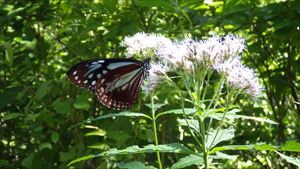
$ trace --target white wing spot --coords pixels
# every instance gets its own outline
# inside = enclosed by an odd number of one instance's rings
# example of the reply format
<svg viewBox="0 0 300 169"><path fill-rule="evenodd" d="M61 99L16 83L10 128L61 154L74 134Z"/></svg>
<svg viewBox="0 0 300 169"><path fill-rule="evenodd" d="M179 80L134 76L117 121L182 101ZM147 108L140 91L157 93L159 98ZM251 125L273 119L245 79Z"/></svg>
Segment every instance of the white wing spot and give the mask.
<svg viewBox="0 0 300 169"><path fill-rule="evenodd" d="M101 79L101 74L100 73L98 74L97 75L98 80L100 77Z"/></svg>
<svg viewBox="0 0 300 169"><path fill-rule="evenodd" d="M98 63L104 63L106 61L102 60L99 60Z"/></svg>
<svg viewBox="0 0 300 169"><path fill-rule="evenodd" d="M78 76L75 76L75 80L78 80Z"/></svg>
<svg viewBox="0 0 300 169"><path fill-rule="evenodd" d="M96 83L95 79L94 81L91 82L93 83L91 83L93 87Z"/></svg>
<svg viewBox="0 0 300 169"><path fill-rule="evenodd" d="M99 82L102 84L105 80L106 79L103 79Z"/></svg>
<svg viewBox="0 0 300 169"><path fill-rule="evenodd" d="M75 71L74 70L73 75L76 75L77 73L77 71Z"/></svg>
<svg viewBox="0 0 300 169"><path fill-rule="evenodd" d="M86 80L82 83L87 84L88 82L88 80Z"/></svg>
<svg viewBox="0 0 300 169"><path fill-rule="evenodd" d="M91 79L92 78L94 74L92 72L89 76L88 74L88 78Z"/></svg>
<svg viewBox="0 0 300 169"><path fill-rule="evenodd" d="M103 75L104 75L109 71L104 70L102 71Z"/></svg>

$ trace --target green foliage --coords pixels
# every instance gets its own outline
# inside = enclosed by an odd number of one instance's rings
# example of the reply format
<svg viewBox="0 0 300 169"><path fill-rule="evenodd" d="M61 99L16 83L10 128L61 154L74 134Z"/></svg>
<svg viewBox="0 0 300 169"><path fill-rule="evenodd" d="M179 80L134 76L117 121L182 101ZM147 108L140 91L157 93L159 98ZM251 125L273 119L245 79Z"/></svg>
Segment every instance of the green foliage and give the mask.
<svg viewBox="0 0 300 169"><path fill-rule="evenodd" d="M196 0L139 0L123 1L111 0L89 1L25 1L6 0L0 2L0 113L1 141L0 168L25 168L38 169L67 168L67 164L84 161L71 166L75 168L152 168L157 167L155 152L168 152L172 154L161 153L163 167L181 168L204 164L200 155L190 155L197 147L187 129L188 123L193 124L191 129L199 131L200 124L192 119L196 113L203 113L218 122L224 114L224 110L218 109L211 112L198 112L193 109L190 102L186 100L185 113L190 119L185 122L178 94L167 86L163 86L155 93L156 113L153 119L149 110L150 98L142 94L136 106L129 112L117 112L104 108L90 92L71 86L65 74L70 67L80 61L95 58L124 57L124 50L119 44L124 37L141 31L159 33L171 38L181 39L190 36L196 39L204 39L214 33L222 35L229 33L237 34L245 38L247 45L245 64L255 68L264 86L264 96L255 102L241 97L237 103L242 111L227 112L225 124L227 128L221 128L215 139L209 137L208 144L216 146L209 152L210 156L216 163L216 168L285 168L299 167L299 142L290 140L299 140L300 126L299 82L300 62L299 56L300 42L299 20L300 2L295 0L287 1L256 1L246 0L212 1L211 4ZM151 122L154 118L157 123L157 131L159 146L154 146L153 137ZM94 158L95 154L103 154L102 158ZM172 146L168 145L175 142L181 143ZM91 125L98 128L85 128ZM249 161L252 166L246 166ZM234 131L235 138L231 139ZM210 133L217 132L212 129ZM235 127L231 127L233 122Z"/></svg>

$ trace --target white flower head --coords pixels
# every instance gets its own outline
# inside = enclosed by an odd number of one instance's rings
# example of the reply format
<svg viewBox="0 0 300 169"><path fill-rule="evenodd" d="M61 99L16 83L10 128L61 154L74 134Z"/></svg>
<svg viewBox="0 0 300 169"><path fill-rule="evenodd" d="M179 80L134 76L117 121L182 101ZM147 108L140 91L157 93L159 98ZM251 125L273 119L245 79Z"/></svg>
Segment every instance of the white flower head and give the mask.
<svg viewBox="0 0 300 169"><path fill-rule="evenodd" d="M229 59L240 55L242 54L245 48L244 42L245 40L236 36L230 35L226 35L228 36L225 36L223 41L224 49L224 55L225 59Z"/></svg>
<svg viewBox="0 0 300 169"><path fill-rule="evenodd" d="M193 66L192 63L187 57L189 53L189 49L188 46L190 39L189 39L182 42L173 42L172 44L168 44L164 45L157 49L156 54L159 60L163 63L167 65L168 65L174 69L182 68L186 70L188 70L192 69Z"/></svg>
<svg viewBox="0 0 300 169"><path fill-rule="evenodd" d="M169 68L165 65L163 65L159 63L154 63L150 65L152 66L148 72L148 74L145 81L143 85L143 89L145 92L146 93L150 93L154 91L160 83L162 83L164 79L164 77Z"/></svg>
<svg viewBox="0 0 300 169"><path fill-rule="evenodd" d="M126 52L128 57L131 57L135 55L140 55L143 57L148 57L150 52L150 54L155 52L155 50L159 47L167 44L171 44L172 42L171 40L161 35L157 34L149 34L142 32L138 33L136 33L136 34L132 36L128 36L121 42L121 46L127 47L126 48Z"/></svg>
<svg viewBox="0 0 300 169"><path fill-rule="evenodd" d="M219 64L222 60L223 59L222 52L223 47L220 41L220 38L215 36L206 40L195 42L197 41L192 42L189 46L190 50L189 58L195 62L195 64L201 65L204 66L208 66L210 67L214 65Z"/></svg>
<svg viewBox="0 0 300 169"><path fill-rule="evenodd" d="M230 85L235 88L241 90L246 93L253 96L260 96L262 88L259 83L258 78L254 71L251 69L243 65L240 58L235 58L231 60L229 60L220 65L216 69L218 72L224 75Z"/></svg>
<svg viewBox="0 0 300 169"><path fill-rule="evenodd" d="M215 35L214 36L207 39L208 40L196 41L191 41L188 46L190 50L188 57L190 59L196 64L207 67L214 68L214 69L227 60L231 60L233 58L237 57L241 54L245 47L244 44L244 40L239 38L235 36L228 35L223 38L223 39Z"/></svg>

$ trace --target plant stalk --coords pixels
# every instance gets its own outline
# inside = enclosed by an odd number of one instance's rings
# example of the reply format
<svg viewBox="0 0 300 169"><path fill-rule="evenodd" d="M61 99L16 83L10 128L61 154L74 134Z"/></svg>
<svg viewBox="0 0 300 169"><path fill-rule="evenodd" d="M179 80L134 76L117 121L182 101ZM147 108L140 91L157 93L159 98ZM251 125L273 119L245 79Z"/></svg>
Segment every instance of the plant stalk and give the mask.
<svg viewBox="0 0 300 169"><path fill-rule="evenodd" d="M199 118L201 130L200 133L202 137L202 146L203 144L202 149L203 153L204 165L205 169L208 169L209 168L208 155L209 155L208 150L206 144L206 132L205 132L206 130L205 129L204 118L202 117Z"/></svg>
<svg viewBox="0 0 300 169"><path fill-rule="evenodd" d="M153 95L151 95L151 104L152 118L152 122L154 135L155 143L156 147L158 144L158 138L157 134L156 119L155 115L154 100ZM162 169L162 165L161 161L160 154L159 152L156 152L157 160L158 161L159 169Z"/></svg>

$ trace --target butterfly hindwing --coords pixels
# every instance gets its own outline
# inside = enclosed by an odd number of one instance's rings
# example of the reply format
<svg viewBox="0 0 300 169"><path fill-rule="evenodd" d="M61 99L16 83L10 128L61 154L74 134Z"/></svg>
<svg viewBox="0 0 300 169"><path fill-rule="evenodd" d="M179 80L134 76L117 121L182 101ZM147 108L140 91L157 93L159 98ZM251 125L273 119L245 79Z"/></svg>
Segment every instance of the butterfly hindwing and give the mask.
<svg viewBox="0 0 300 169"><path fill-rule="evenodd" d="M106 74L103 78L99 79L96 85L95 92L98 98L106 107L116 109L118 110L131 108L136 100L137 96L139 92L143 77L144 77L144 72L140 64L133 64L118 68L113 71Z"/></svg>

